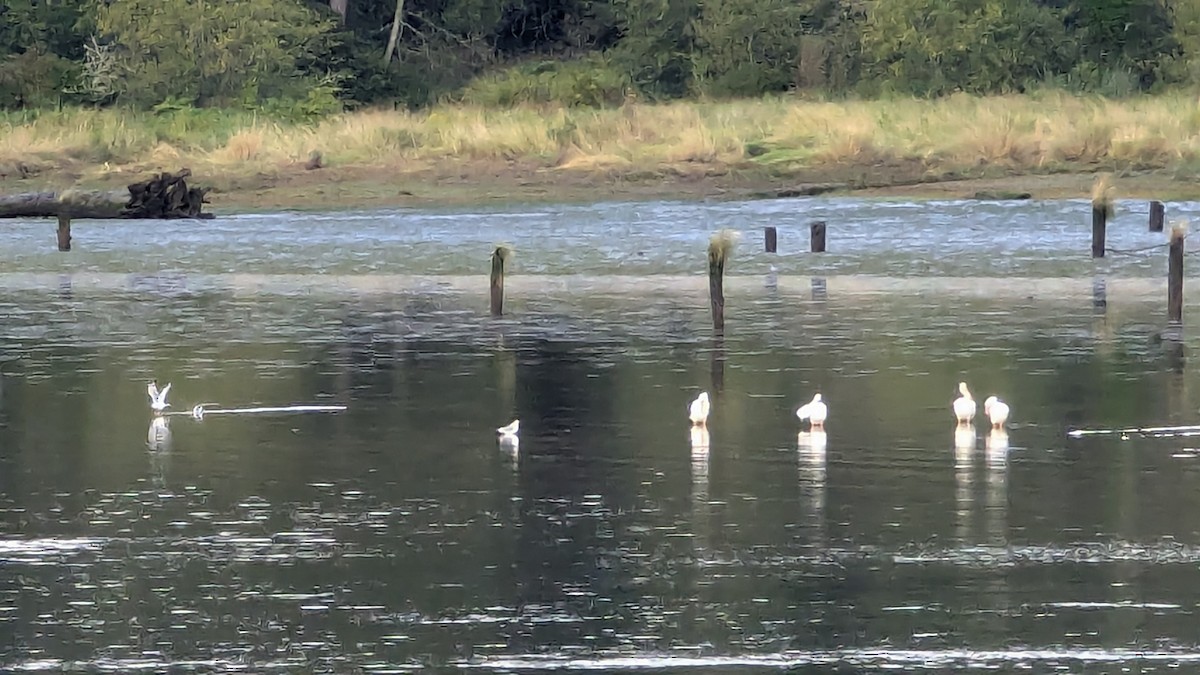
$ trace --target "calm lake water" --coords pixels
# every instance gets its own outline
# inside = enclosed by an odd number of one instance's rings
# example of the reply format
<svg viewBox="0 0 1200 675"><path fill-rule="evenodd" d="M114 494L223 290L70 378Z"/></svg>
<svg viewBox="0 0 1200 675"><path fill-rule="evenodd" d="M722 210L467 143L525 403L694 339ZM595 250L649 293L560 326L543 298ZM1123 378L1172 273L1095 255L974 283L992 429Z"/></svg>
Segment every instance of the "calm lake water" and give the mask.
<svg viewBox="0 0 1200 675"><path fill-rule="evenodd" d="M408 672L413 670L737 672L986 671L1167 672L1200 664L1200 439L1066 435L1070 428L1200 423L1200 394L1193 368L1165 339L1165 252L1156 249L1091 261L1085 202L999 203L808 199L716 204L649 203L459 211L247 215L204 223L77 222L74 252L57 254L50 222L8 223L0 264L0 670L112 672ZM147 379L170 382L176 410L211 401L227 406L341 402L344 414L172 417L165 429L153 425L144 390ZM746 232L730 266L726 336L713 339L702 276L707 235L723 226ZM949 406L960 379L1013 405L1008 435L956 434ZM497 241L515 245L507 317L486 316L486 258ZM1109 245L1126 250L1162 245L1163 235L1145 233L1146 205L1129 203L1111 227ZM831 408L825 440L802 434L792 411L819 389ZM707 445L692 444L685 406L701 389L714 393ZM829 254L805 254L808 221L829 221ZM519 450L498 447L494 427L521 418ZM780 227L780 256L760 253L762 226ZM1168 204L1168 218L1198 216L1200 204ZM1200 346L1185 332L1186 355Z"/></svg>

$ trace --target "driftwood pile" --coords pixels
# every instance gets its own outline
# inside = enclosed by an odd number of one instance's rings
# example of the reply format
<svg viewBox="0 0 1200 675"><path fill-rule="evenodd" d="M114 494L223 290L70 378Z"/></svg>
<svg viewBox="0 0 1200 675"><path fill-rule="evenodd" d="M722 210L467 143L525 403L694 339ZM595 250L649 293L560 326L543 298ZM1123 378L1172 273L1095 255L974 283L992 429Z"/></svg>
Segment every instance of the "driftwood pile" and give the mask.
<svg viewBox="0 0 1200 675"><path fill-rule="evenodd" d="M29 218L38 217L124 219L128 218L147 219L211 218L212 214L202 213L208 190L204 188L189 188L185 180L192 174L189 169L185 168L174 174L165 172L148 180L128 185L126 191L95 191L68 189L62 192L36 192L0 197L0 218Z"/></svg>

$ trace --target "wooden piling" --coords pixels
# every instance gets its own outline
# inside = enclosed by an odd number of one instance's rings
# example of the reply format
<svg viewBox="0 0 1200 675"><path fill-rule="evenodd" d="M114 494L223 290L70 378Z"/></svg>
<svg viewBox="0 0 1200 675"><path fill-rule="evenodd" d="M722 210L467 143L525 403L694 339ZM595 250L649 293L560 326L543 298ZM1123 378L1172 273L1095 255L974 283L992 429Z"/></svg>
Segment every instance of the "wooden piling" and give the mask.
<svg viewBox="0 0 1200 675"><path fill-rule="evenodd" d="M57 236L58 251L66 252L71 250L71 220L69 216L60 214L56 217L58 221Z"/></svg>
<svg viewBox="0 0 1200 675"><path fill-rule="evenodd" d="M1183 228L1178 227L1172 229L1169 246L1168 257L1168 318L1170 322L1182 324L1182 319L1184 271L1183 272L1184 250L1184 241L1185 237Z"/></svg>
<svg viewBox="0 0 1200 675"><path fill-rule="evenodd" d="M1114 213L1113 189L1111 175L1106 174L1098 176L1093 186L1091 195L1092 213L1092 258L1101 258L1105 257L1106 229L1107 221Z"/></svg>
<svg viewBox="0 0 1200 675"><path fill-rule="evenodd" d="M726 355L724 339L722 333L717 333L712 339L710 355L710 371L714 396L719 396L724 393L725 387L725 371Z"/></svg>
<svg viewBox="0 0 1200 675"><path fill-rule="evenodd" d="M490 290L490 311L493 316L501 316L503 312L504 292L504 266L510 252L506 246L497 246L491 257Z"/></svg>
<svg viewBox="0 0 1200 675"><path fill-rule="evenodd" d="M1162 232L1164 229L1164 223L1165 211L1164 204L1160 201L1155 200L1150 202L1149 227L1149 232Z"/></svg>
<svg viewBox="0 0 1200 675"><path fill-rule="evenodd" d="M826 225L825 221L816 221L811 224L810 229L810 250L814 253L822 253L826 251Z"/></svg>
<svg viewBox="0 0 1200 675"><path fill-rule="evenodd" d="M710 300L713 328L717 331L723 331L724 325L724 307L723 280L726 262L732 251L737 234L727 229L718 232L711 237L708 249L708 267Z"/></svg>
<svg viewBox="0 0 1200 675"><path fill-rule="evenodd" d="M764 244L766 253L777 253L777 229L773 226L768 226L764 228Z"/></svg>
<svg viewBox="0 0 1200 675"><path fill-rule="evenodd" d="M1103 258L1105 254L1106 226L1107 216L1107 209L1102 206L1093 206L1092 213L1092 258Z"/></svg>

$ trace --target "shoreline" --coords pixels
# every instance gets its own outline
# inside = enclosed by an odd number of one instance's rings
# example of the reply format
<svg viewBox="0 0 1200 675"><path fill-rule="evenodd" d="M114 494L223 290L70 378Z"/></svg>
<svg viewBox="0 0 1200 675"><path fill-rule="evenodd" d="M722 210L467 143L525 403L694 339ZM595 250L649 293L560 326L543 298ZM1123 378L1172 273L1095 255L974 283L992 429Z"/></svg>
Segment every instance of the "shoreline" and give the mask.
<svg viewBox="0 0 1200 675"><path fill-rule="evenodd" d="M1007 200L1087 199L1098 175L1110 172L1099 166L1052 173L1024 173L1008 169L985 169L969 174L952 171L940 172L923 165L873 165L831 164L782 174L751 165L692 164L644 169L601 170L556 167L517 162L447 160L404 169L371 165L330 166L312 170L293 165L245 173L194 169L190 185L211 188L208 211L220 215L273 211L309 211L415 207L421 208L659 200L699 201L710 200L731 201L825 195L888 199L993 199ZM84 189L120 189L157 171L175 171L188 163L178 165L120 169L107 172L58 169L23 178L0 176L0 196L72 187ZM1200 200L1200 181L1169 168L1112 173L1116 199Z"/></svg>
<svg viewBox="0 0 1200 675"><path fill-rule="evenodd" d="M692 167L618 173L569 169L514 167L507 170L486 166L457 165L381 179L386 170L374 167L337 167L308 172L258 176L245 183L216 188L209 198L214 214L274 210L335 210L414 207L435 207L660 200L697 201L732 201L817 196L924 200L941 199L1043 200L1054 199L1090 199L1092 185L1103 170L1040 174L932 175L867 167L844 166L817 168L788 176L775 175L749 167ZM1155 170L1130 174L1112 173L1116 199L1176 201L1200 200L1200 181L1180 177L1172 170ZM196 184L204 186L202 174Z"/></svg>

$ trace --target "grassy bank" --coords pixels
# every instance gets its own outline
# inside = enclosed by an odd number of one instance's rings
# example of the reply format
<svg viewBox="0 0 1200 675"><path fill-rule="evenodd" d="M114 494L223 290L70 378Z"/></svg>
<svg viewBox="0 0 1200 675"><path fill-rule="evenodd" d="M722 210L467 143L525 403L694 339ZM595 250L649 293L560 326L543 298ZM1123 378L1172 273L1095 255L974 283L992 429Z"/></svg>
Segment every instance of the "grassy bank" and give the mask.
<svg viewBox="0 0 1200 675"><path fill-rule="evenodd" d="M367 111L344 114L309 124L281 123L245 113L189 110L165 114L75 110L0 117L0 168L6 192L20 184L117 183L151 170L191 167L202 183L214 185L236 204L239 194L294 188L291 200L329 203L331 192L314 188L337 184L345 200L386 201L495 190L508 195L521 186L553 192L555 184L602 190L605 185L643 186L647 189L691 182L784 187L790 182L838 182L853 186L904 184L956 178L986 178L1111 170L1124 173L1153 172L1186 184L1200 173L1200 104L1194 94L1175 94L1126 100L1110 100L1054 94L985 98L957 96L932 101L909 100L818 102L778 99L714 103L631 104L611 109L439 107L425 112ZM314 151L321 153L326 168L306 172L304 165Z"/></svg>

